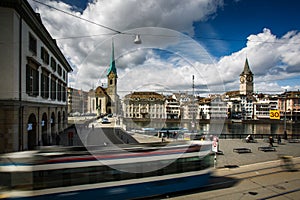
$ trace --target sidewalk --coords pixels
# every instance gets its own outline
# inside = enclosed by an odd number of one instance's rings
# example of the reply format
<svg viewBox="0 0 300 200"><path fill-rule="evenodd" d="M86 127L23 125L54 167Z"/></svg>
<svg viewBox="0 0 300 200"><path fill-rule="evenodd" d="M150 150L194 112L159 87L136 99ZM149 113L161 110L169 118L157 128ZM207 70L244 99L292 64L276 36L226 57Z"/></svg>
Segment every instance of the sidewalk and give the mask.
<svg viewBox="0 0 300 200"><path fill-rule="evenodd" d="M295 165L296 171L287 171L280 167L280 161L272 161L242 166L238 168L228 169L230 168L217 169L215 170L209 186L197 190L184 192L168 196L166 199L179 200L207 199L214 200L220 200L229 199L233 200L248 199L292 199L296 200L299 199L300 191L300 157L292 159Z"/></svg>
<svg viewBox="0 0 300 200"><path fill-rule="evenodd" d="M289 143L286 141L281 141L284 143L280 144L274 144L275 151L265 152L259 150L259 147L267 147L270 145L262 140L257 140L257 143L246 143L239 139L219 139L219 150L223 152L223 155L217 155L217 168L220 168L228 166L239 166L262 162L278 160L280 155L286 155L294 157L300 157L300 143ZM251 153L237 153L232 150L235 148L247 148L251 150Z"/></svg>
<svg viewBox="0 0 300 200"><path fill-rule="evenodd" d="M264 147L270 145L262 140L260 140L256 143L245 143L238 139L221 139L219 142L219 149L224 153L217 155L216 169L213 170L213 174L211 178L210 183L207 187L191 191L186 191L181 193L169 195L166 199L179 200L199 200L203 199L216 200L232 199L230 200L251 199L292 199L296 200L299 199L300 193L300 143L287 143L287 141L280 145L274 144L276 151L266 152L258 150L258 147ZM282 162L279 158L279 155L288 155L293 157L293 162L295 165L295 171L287 171L281 167ZM232 150L235 148L247 148L251 149L251 153L237 153Z"/></svg>

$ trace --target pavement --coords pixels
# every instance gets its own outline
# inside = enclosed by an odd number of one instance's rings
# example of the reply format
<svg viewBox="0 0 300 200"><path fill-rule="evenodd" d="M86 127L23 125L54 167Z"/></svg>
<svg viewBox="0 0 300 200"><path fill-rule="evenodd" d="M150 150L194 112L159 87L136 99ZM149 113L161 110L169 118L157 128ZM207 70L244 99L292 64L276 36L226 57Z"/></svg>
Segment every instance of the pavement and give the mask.
<svg viewBox="0 0 300 200"><path fill-rule="evenodd" d="M211 178L208 185L199 189L172 194L164 195L152 199L192 200L197 199L221 200L228 199L232 200L257 199L266 199L279 200L292 199L296 200L300 199L300 143L290 143L283 139L281 144L274 143L274 151L260 151L261 147L268 147L270 143L267 143L263 140L258 139L256 143L246 143L239 139L219 139L219 151L216 155L216 160ZM128 133L141 143L156 142L161 142L161 138L154 136L135 133ZM286 169L282 164L281 156L289 156L292 160L292 170ZM107 125L102 125L98 122L94 123L95 128L114 126L113 120L112 123ZM251 151L248 153L238 153L233 150L240 147ZM173 139L166 139L170 143Z"/></svg>
<svg viewBox="0 0 300 200"><path fill-rule="evenodd" d="M264 152L259 150L259 147L267 147L270 145L262 140L258 140L257 143L245 143L241 140L237 139L221 139L219 142L219 152L216 157L217 158L209 184L205 187L190 191L186 191L174 194L163 195L154 199L188 200L200 199L218 200L231 199L229 200L260 199L273 199L279 200L283 199L296 200L300 199L300 143L289 143L283 140L283 144L274 144L275 151ZM284 155L292 159L292 170L286 169L280 157ZM236 148L246 148L251 150L251 153L237 153L232 150Z"/></svg>
<svg viewBox="0 0 300 200"><path fill-rule="evenodd" d="M228 199L232 200L263 199L281 200L289 199L296 200L300 199L300 143L290 143L284 139L281 144L274 144L274 151L260 151L261 147L269 147L270 144L261 139L254 143L246 143L239 139L219 139L219 151L216 155L216 161L212 175L207 186L195 190L187 191L171 194L165 194L161 196L149 199L189 200L221 200ZM160 142L161 138L136 133L131 135L139 142ZM282 156L287 156L292 159L292 169L287 169L280 158ZM251 153L238 153L233 150L237 148L250 149ZM167 139L169 142L173 139Z"/></svg>

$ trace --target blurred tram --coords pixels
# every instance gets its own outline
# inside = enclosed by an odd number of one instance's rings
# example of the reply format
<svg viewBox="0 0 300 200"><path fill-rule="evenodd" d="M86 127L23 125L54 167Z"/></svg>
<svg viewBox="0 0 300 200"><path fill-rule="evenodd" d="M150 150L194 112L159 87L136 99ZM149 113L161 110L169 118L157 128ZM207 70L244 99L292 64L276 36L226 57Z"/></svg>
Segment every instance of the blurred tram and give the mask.
<svg viewBox="0 0 300 200"><path fill-rule="evenodd" d="M106 146L94 148L76 147L53 147L32 151L17 152L4 154L0 156L0 199L51 199L127 199L140 198L159 195L198 188L204 186L208 181L211 171L211 166L212 160L210 155L211 149L211 143L207 141L182 141L175 143L163 143L130 145L110 147Z"/></svg>

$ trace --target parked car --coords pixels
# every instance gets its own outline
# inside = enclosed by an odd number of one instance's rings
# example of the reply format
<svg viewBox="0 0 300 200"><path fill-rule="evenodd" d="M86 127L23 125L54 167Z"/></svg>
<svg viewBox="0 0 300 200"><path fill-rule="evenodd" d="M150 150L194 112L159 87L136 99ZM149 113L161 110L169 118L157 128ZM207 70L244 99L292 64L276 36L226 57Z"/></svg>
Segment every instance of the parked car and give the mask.
<svg viewBox="0 0 300 200"><path fill-rule="evenodd" d="M104 119L103 117L101 123L103 124L107 124L111 122L107 119L109 118L104 117Z"/></svg>

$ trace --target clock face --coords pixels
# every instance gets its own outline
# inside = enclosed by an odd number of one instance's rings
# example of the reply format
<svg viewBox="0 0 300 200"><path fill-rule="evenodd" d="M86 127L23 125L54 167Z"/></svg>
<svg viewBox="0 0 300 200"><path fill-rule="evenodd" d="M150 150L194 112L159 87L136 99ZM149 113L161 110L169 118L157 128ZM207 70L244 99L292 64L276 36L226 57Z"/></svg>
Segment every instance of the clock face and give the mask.
<svg viewBox="0 0 300 200"><path fill-rule="evenodd" d="M253 77L252 76L248 76L247 79L247 81L252 82L253 81Z"/></svg>
<svg viewBox="0 0 300 200"><path fill-rule="evenodd" d="M241 77L240 78L240 82L243 83L244 83L245 79L243 76Z"/></svg>

